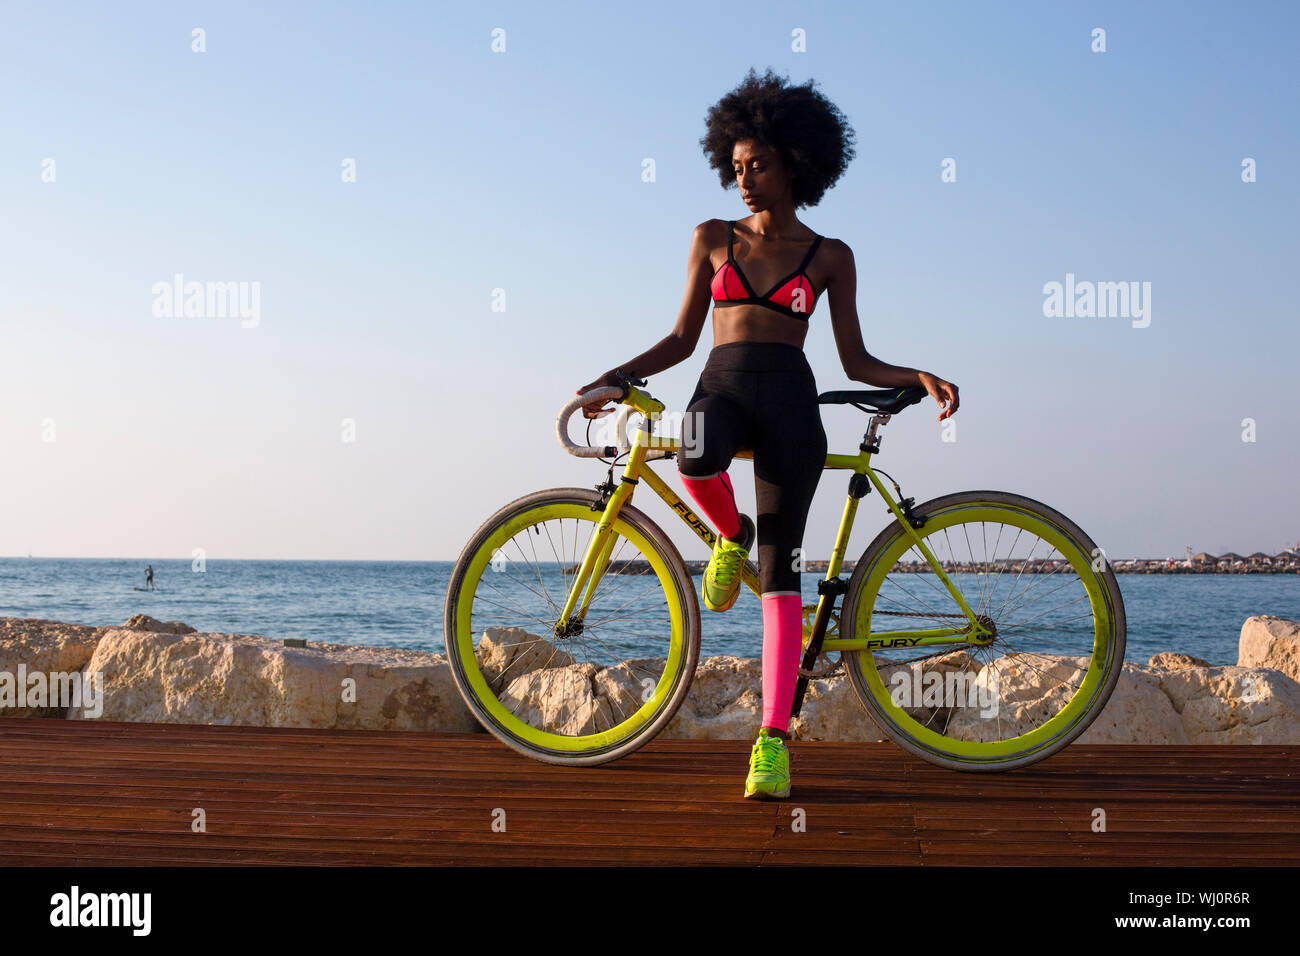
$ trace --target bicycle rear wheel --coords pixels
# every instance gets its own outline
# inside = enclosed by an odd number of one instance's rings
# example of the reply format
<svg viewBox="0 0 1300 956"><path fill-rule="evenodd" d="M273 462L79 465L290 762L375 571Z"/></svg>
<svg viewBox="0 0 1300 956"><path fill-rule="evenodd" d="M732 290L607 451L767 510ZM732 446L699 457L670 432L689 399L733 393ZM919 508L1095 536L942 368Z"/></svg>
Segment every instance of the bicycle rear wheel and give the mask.
<svg viewBox="0 0 1300 956"><path fill-rule="evenodd" d="M1012 493L984 491L947 495L913 509L924 522L918 532L973 612L992 625L996 635L984 647L967 644L884 648L844 653L844 665L856 692L881 730L905 749L937 765L963 770L1001 771L1028 765L1055 753L1081 734L1102 711L1122 670L1125 642L1125 611L1115 576L1090 538L1063 515L1041 503ZM861 639L883 631L964 625L964 613L900 525L895 521L872 542L855 568L846 593L842 632Z"/></svg>
<svg viewBox="0 0 1300 956"><path fill-rule="evenodd" d="M486 729L507 745L533 758L557 764L590 765L612 761L644 745L671 719L689 690L700 650L700 619L695 587L674 544L647 516L625 503L614 522L605 566L582 621L556 627L602 513L591 509L596 496L586 489L563 488L529 494L497 511L472 537L453 569L444 611L445 642L455 681L467 705Z"/></svg>

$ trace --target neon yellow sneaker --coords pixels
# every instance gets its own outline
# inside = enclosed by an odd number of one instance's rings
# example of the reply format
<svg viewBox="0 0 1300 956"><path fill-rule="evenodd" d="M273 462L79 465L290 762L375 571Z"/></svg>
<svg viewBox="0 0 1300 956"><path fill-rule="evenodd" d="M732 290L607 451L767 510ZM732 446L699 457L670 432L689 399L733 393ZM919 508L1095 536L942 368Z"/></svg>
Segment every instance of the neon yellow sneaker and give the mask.
<svg viewBox="0 0 1300 956"><path fill-rule="evenodd" d="M751 752L750 770L746 781L744 797L749 798L786 798L790 793L789 752L780 738L769 736L767 728L762 728Z"/></svg>
<svg viewBox="0 0 1300 956"><path fill-rule="evenodd" d="M717 535L710 560L703 574L702 585L704 603L708 609L718 612L723 612L731 608L737 599L742 581L741 573L755 540L756 534L754 522L747 515L741 515L742 544L735 542L721 535Z"/></svg>

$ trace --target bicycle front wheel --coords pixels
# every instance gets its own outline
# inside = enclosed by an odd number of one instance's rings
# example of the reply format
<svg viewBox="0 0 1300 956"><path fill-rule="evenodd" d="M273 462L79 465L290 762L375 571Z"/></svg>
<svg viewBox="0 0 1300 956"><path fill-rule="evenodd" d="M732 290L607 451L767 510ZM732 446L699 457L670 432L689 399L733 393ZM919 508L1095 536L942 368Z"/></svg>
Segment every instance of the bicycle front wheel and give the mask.
<svg viewBox="0 0 1300 956"><path fill-rule="evenodd" d="M700 619L695 587L674 544L646 515L625 503L614 521L595 588L576 579L603 513L591 510L596 495L584 489L566 488L535 493L508 504L489 519L470 540L453 569L444 612L446 648L458 690L481 724L501 741L530 757L556 764L591 765L618 759L648 742L666 725L686 697L700 651ZM591 593L584 613L562 624L559 617L575 585L580 598Z"/></svg>
<svg viewBox="0 0 1300 956"><path fill-rule="evenodd" d="M905 749L933 763L959 770L1000 771L1032 764L1065 747L1091 724L1107 702L1122 669L1125 643L1125 610L1116 580L1099 548L1072 521L1042 503L1011 493L984 491L947 495L913 509L924 525L917 531L969 607L994 633L983 645L957 644L882 648L844 653L844 665L856 692L881 730ZM897 521L876 537L854 569L846 594L842 634L869 639L873 633L965 626L965 613Z"/></svg>

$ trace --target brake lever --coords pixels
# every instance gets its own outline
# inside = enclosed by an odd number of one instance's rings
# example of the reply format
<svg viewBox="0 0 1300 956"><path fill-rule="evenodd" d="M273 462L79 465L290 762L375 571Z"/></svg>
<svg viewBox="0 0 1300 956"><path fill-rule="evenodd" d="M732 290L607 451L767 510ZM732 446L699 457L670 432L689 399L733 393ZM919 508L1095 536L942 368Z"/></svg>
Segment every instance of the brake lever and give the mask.
<svg viewBox="0 0 1300 956"><path fill-rule="evenodd" d="M638 378L625 372L621 367L615 371L615 375L626 390L629 386L642 387L648 383L645 379Z"/></svg>

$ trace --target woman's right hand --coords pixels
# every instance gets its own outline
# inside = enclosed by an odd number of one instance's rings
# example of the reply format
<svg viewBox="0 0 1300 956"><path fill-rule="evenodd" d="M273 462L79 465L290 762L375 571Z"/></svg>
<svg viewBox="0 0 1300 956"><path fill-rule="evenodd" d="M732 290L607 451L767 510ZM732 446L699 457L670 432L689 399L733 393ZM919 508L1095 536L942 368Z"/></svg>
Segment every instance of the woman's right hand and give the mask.
<svg viewBox="0 0 1300 956"><path fill-rule="evenodd" d="M578 389L575 393L579 395L598 388L613 386L621 387L622 383L617 379L614 369L605 373L596 380ZM602 401L582 406L583 417L589 419L596 419L607 415L613 412L614 408L601 408L606 403Z"/></svg>

